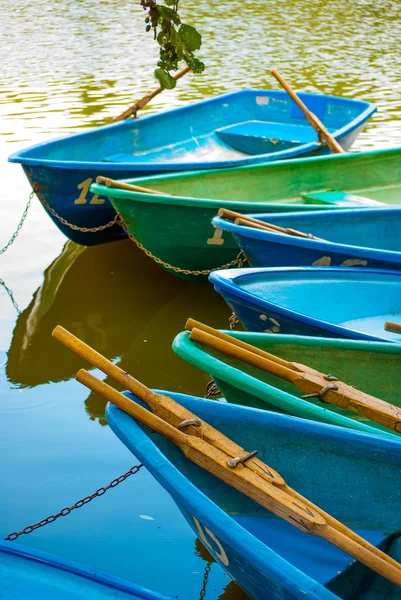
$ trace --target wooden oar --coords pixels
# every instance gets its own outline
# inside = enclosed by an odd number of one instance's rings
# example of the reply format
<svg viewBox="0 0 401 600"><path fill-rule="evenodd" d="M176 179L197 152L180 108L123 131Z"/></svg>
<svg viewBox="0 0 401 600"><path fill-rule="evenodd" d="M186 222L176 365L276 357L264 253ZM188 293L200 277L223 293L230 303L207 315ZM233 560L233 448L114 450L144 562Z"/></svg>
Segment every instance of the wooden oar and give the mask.
<svg viewBox="0 0 401 600"><path fill-rule="evenodd" d="M309 110L296 93L277 70L272 70L271 73L282 86L292 99L302 111L305 115L307 121L317 132L320 140L324 140L332 151L335 153L345 153L345 150L341 146L329 132L325 126L315 114Z"/></svg>
<svg viewBox="0 0 401 600"><path fill-rule="evenodd" d="M155 393L75 336L62 327L58 325L52 332L53 337L97 368L102 371L132 393L139 397L149 405L155 414L164 419L174 426L184 428L187 432L204 439L234 457L243 456L245 451L239 446L209 425L200 420L192 413L170 397ZM248 461L248 466L268 481L274 481L278 485L284 485L283 481L279 475L273 471L266 472L262 463L255 457Z"/></svg>
<svg viewBox="0 0 401 600"><path fill-rule="evenodd" d="M248 216L248 215L229 210L224 208L220 208L217 213L219 217L234 221L236 223L258 229L271 231L288 235L298 237L323 241L322 239L301 231L290 228L284 228L280 226Z"/></svg>
<svg viewBox="0 0 401 600"><path fill-rule="evenodd" d="M113 179L100 176L96 176L96 183L106 186L106 187L118 189L143 193L158 195L165 195L169 196L172 194L167 194L161 191L154 190L150 188L143 187L132 184L129 184L122 181L117 181Z"/></svg>
<svg viewBox="0 0 401 600"><path fill-rule="evenodd" d="M147 104L156 96L162 92L166 88L158 87L153 91L142 98L118 116L113 119L110 123L114 123L128 119L132 115L136 116L137 111L143 108ZM181 70L174 75L173 76L176 81L178 80L187 73L191 70L189 66L187 66Z"/></svg>
<svg viewBox="0 0 401 600"><path fill-rule="evenodd" d="M334 377L329 377L305 365L298 363L288 363L284 365L276 360L272 360L272 355L263 356L238 344L234 337L229 341L216 334L194 327L191 332L190 339L196 342L203 344L239 360L288 381L305 394L303 399L318 397L321 401L333 404L347 410L353 409L362 415L394 431L401 433L401 409L389 403L358 390L338 380Z"/></svg>
<svg viewBox="0 0 401 600"><path fill-rule="evenodd" d="M401 334L401 324L395 322L387 321L384 326L385 331Z"/></svg>
<svg viewBox="0 0 401 600"><path fill-rule="evenodd" d="M93 391L97 393L152 429L178 445L187 458L250 498L259 504L304 532L324 538L368 567L401 588L401 565L342 524L316 507L309 501L286 485L284 490L264 479L248 467L248 461L239 462L233 466L230 456L201 438L183 433L130 400L86 371L82 369L77 373L77 380ZM267 471L271 469L268 465L264 465Z"/></svg>

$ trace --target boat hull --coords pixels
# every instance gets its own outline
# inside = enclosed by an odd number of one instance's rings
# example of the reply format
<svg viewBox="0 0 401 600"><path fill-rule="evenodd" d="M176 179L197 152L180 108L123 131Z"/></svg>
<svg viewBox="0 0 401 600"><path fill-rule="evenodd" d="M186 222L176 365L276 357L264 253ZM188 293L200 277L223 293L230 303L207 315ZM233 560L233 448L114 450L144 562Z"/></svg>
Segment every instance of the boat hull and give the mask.
<svg viewBox="0 0 401 600"><path fill-rule="evenodd" d="M214 272L209 277L215 288L224 298L248 331L256 331L271 333L393 342L397 343L401 342L400 334L386 331L384 327L387 321L399 322L401 311L401 298L399 291L401 280L401 272L360 268L316 267L261 268L219 271Z"/></svg>
<svg viewBox="0 0 401 600"><path fill-rule="evenodd" d="M172 598L101 571L31 548L27 548L14 542L0 541L1 599L6 600L26 599L33 600L81 600L86 597L95 600L173 600Z"/></svg>
<svg viewBox="0 0 401 600"><path fill-rule="evenodd" d="M319 145L316 133L308 125L304 116L285 92L244 90L147 117L123 122L38 145L13 154L9 160L21 164L30 182L40 186L39 194L52 209L47 212L64 234L75 242L86 245L93 245L119 239L124 233L117 226L94 232L86 230L103 226L112 221L115 214L107 198L94 198L89 192L89 187L99 174L115 179L138 177L166 172L230 167L328 153L328 147ZM367 102L300 93L306 104L315 110L345 149L350 148L366 121L377 109ZM289 129L301 134L296 141L276 145L271 139L286 135ZM76 227L70 228L51 212L56 211L59 216Z"/></svg>
<svg viewBox="0 0 401 600"><path fill-rule="evenodd" d="M232 234L239 247L246 254L251 267L322 266L357 266L382 269L401 270L401 208L384 208L376 209L367 208L338 211L326 211L312 214L294 213L290 215L267 215L263 214L251 215L259 220L268 222L284 228L292 228L322 238L316 240L259 230L237 224L219 217L213 219L214 225Z"/></svg>
<svg viewBox="0 0 401 600"><path fill-rule="evenodd" d="M398 435L352 411L345 411L331 404L323 404L317 399L303 400L302 393L289 383L262 370L256 370L243 362L226 356L201 344L191 341L188 330L177 335L173 343L173 349L179 356L211 376L228 402L292 415L298 417L376 434ZM364 392L401 407L401 392L398 392L398 383L401 360L401 346L394 344L350 340L306 337L288 335L240 332L229 331L230 335L291 362L306 364L323 373L335 374L338 379Z"/></svg>
<svg viewBox="0 0 401 600"><path fill-rule="evenodd" d="M274 599L279 600L354 598L367 599L368 595L355 596L370 572L359 564L349 567L349 558L318 538L304 534L288 524L278 521L262 508L188 460L179 449L160 436L143 430L130 416L109 405L107 415L110 426L123 443L140 459L159 482L170 494L188 522L208 550L231 577L236 581L256 600ZM258 456L277 470L292 487L338 519L355 528L373 541L382 527L387 530L398 526L401 489L398 476L401 465L401 444L396 440L364 434L264 411L203 400L181 394L162 391L185 406L192 412L233 439L245 449L258 449ZM384 600L400 597L391 585L389 592L379 577L378 597ZM384 489L391 489L388 503L381 502ZM390 540L383 540L387 550L398 550ZM344 488L349 491L346 503L343 494ZM298 552L301 545L306 552Z"/></svg>

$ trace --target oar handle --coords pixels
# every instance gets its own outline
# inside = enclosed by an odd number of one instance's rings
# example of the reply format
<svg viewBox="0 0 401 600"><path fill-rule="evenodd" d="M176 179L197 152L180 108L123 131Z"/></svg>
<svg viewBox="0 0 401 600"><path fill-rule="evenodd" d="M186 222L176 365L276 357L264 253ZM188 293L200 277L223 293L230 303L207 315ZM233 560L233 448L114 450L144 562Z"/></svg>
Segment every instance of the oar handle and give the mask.
<svg viewBox="0 0 401 600"><path fill-rule="evenodd" d="M119 383L124 387L147 403L153 410L160 401L159 396L140 382L85 343L61 326L56 326L52 333L52 336L74 352L79 356L83 358Z"/></svg>
<svg viewBox="0 0 401 600"><path fill-rule="evenodd" d="M227 341L214 336L193 327L190 335L190 339L196 342L203 344L248 364L293 383L300 377L302 378L302 374L296 371L286 367L272 360L267 359Z"/></svg>
<svg viewBox="0 0 401 600"><path fill-rule="evenodd" d="M169 439L181 447L187 445L187 435L174 427L156 415L132 401L122 394L104 382L100 380L82 368L76 375L77 382L78 381L116 406L131 416L137 419L158 433Z"/></svg>
<svg viewBox="0 0 401 600"><path fill-rule="evenodd" d="M159 195L170 195L168 194L164 194L163 192L140 186L126 183L122 181L117 181L113 179L101 176L97 176L96 183L103 185L107 187L111 188L150 194Z"/></svg>
<svg viewBox="0 0 401 600"><path fill-rule="evenodd" d="M130 107L124 111L118 116L113 119L110 123L114 123L128 119L131 115L136 114L137 110L142 109L150 101L156 96L162 92L165 88L160 86L154 90L140 99L136 102ZM172 76L176 81L178 80L191 70L188 65L181 70Z"/></svg>
<svg viewBox="0 0 401 600"><path fill-rule="evenodd" d="M344 149L341 146L329 132L317 116L311 112L291 87L277 70L271 70L272 74L285 90L297 105L303 112L308 122L327 143L331 150L336 153L345 153Z"/></svg>
<svg viewBox="0 0 401 600"><path fill-rule="evenodd" d="M298 371L301 370L292 363L265 351L244 341L234 337L194 319L189 318L185 325L185 329L191 330L195 328L218 338L231 344L238 346L238 347L253 353L261 357L277 363L289 369Z"/></svg>
<svg viewBox="0 0 401 600"><path fill-rule="evenodd" d="M395 322L387 321L384 326L385 331L401 334L401 324Z"/></svg>

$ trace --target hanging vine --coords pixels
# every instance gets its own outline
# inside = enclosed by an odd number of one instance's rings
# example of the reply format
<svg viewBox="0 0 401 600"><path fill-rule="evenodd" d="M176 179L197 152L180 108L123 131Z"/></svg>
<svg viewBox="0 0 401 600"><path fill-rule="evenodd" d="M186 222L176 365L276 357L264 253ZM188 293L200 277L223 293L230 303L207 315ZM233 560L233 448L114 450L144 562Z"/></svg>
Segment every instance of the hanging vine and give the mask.
<svg viewBox="0 0 401 600"><path fill-rule="evenodd" d="M201 48L202 40L200 33L192 26L182 22L178 12L179 0L164 0L164 3L157 3L157 0L140 0L141 5L146 12L145 23L147 32L153 31L154 38L160 47L160 54L155 75L162 88L173 89L177 83L169 71L176 71L180 62L183 61L191 68L194 73L201 73L204 69L204 64L193 54Z"/></svg>

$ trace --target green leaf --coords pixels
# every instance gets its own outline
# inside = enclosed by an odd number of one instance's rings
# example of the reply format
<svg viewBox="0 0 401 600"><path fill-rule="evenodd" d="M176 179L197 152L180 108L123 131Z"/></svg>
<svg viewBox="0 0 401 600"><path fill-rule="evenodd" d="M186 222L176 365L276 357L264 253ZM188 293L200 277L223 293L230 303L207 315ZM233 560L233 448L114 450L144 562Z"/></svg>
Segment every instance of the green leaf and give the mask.
<svg viewBox="0 0 401 600"><path fill-rule="evenodd" d="M163 69L159 68L160 69L156 69L154 73L159 82L161 87L165 89L173 89L176 85L176 81L168 72Z"/></svg>
<svg viewBox="0 0 401 600"><path fill-rule="evenodd" d="M193 27L189 25L182 24L179 29L178 33L180 38L182 42L190 52L192 52L200 49L202 42L201 36L197 30Z"/></svg>

